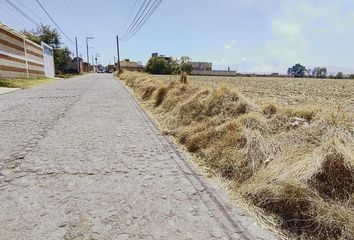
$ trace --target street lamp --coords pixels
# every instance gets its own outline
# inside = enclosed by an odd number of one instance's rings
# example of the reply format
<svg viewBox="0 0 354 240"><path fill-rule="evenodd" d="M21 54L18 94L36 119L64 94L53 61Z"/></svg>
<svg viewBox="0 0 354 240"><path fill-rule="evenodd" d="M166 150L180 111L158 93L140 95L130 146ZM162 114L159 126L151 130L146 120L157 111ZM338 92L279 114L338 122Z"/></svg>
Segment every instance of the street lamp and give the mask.
<svg viewBox="0 0 354 240"><path fill-rule="evenodd" d="M86 41L87 55L87 62L89 66L89 51L88 40L91 40L95 38L92 37L86 37Z"/></svg>

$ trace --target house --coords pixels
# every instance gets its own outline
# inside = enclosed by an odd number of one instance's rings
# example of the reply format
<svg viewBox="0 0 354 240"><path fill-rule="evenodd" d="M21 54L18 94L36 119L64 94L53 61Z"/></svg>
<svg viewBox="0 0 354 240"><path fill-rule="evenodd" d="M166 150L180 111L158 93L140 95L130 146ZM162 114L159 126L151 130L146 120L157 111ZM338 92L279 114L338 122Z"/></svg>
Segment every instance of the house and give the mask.
<svg viewBox="0 0 354 240"><path fill-rule="evenodd" d="M197 71L211 71L212 69L212 63L204 62L190 62L188 63L192 65L192 70Z"/></svg>
<svg viewBox="0 0 354 240"><path fill-rule="evenodd" d="M66 73L77 73L79 72L78 67L80 68L80 74L82 73L89 72L90 69L87 62L83 62L85 61L80 57L75 57L66 65L62 71ZM79 61L79 66L78 64Z"/></svg>
<svg viewBox="0 0 354 240"><path fill-rule="evenodd" d="M173 58L174 57L169 57L164 55L160 55L157 53L152 53L152 57L157 57L163 59L167 61L171 61Z"/></svg>
<svg viewBox="0 0 354 240"><path fill-rule="evenodd" d="M122 70L135 71L143 71L143 67L141 66L140 62L134 62L129 60L131 59L125 59L122 61L120 61L120 66Z"/></svg>

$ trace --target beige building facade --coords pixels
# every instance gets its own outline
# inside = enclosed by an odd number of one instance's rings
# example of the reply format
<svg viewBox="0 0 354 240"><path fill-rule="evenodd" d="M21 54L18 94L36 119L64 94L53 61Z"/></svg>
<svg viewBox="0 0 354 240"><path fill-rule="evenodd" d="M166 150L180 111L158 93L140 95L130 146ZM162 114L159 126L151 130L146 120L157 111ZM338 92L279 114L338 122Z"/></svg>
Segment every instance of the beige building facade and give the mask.
<svg viewBox="0 0 354 240"><path fill-rule="evenodd" d="M0 24L0 77L11 77L9 78L22 77L54 77L54 64L53 49L49 46L45 44L39 45L29 40L23 35L1 23Z"/></svg>

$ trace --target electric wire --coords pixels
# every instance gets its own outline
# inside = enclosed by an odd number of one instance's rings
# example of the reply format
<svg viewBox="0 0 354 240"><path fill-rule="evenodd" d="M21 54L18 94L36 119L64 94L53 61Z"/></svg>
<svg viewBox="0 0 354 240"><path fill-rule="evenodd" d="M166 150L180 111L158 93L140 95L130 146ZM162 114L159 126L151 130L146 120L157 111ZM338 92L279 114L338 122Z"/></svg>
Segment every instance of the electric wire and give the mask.
<svg viewBox="0 0 354 240"><path fill-rule="evenodd" d="M154 4L156 5L151 6L150 11L146 14L144 19L142 19L135 29L128 38L125 39L125 41L126 41L134 37L142 28L153 14L156 10L163 0L159 0Z"/></svg>
<svg viewBox="0 0 354 240"><path fill-rule="evenodd" d="M37 0L36 1L38 4L42 9L55 25L59 30L71 43L75 45L75 42L64 32L56 22L51 16L48 12L40 2L41 1ZM9 0L5 0L7 1Z"/></svg>
<svg viewBox="0 0 354 240"><path fill-rule="evenodd" d="M23 3L19 0L15 0L23 7L33 15L42 23L45 21L33 11Z"/></svg>
<svg viewBox="0 0 354 240"><path fill-rule="evenodd" d="M130 39L136 35L142 28L150 18L162 2L164 0L155 0L151 5L151 0L146 4L146 0L145 0L141 6L130 26L121 39L121 40L126 41Z"/></svg>
<svg viewBox="0 0 354 240"><path fill-rule="evenodd" d="M125 26L127 26L129 21L130 20L134 10L137 4L138 0L135 0L134 4L131 10L130 11L130 12L126 21Z"/></svg>
<svg viewBox="0 0 354 240"><path fill-rule="evenodd" d="M149 2L148 2L138 18L136 20L132 26L130 28L125 35L126 36L128 36L131 32L135 30L135 28L138 23L142 18L146 11L149 7L152 1L153 0L149 0ZM158 0L154 0L154 1L153 5L156 1Z"/></svg>
<svg viewBox="0 0 354 240"><path fill-rule="evenodd" d="M23 20L21 21L16 14L16 13L8 11L3 11L2 13L8 16L10 18L8 19L13 19L17 24L22 26L22 27L24 30L26 26L24 25ZM0 22L1 24L1 19L0 18ZM7 24L5 22L3 22L3 23ZM4 21L4 19L2 20L3 21Z"/></svg>
<svg viewBox="0 0 354 240"><path fill-rule="evenodd" d="M140 18L142 14L140 13L143 11L145 4L146 6L147 0L144 0L138 11L135 16L131 23L124 34L122 38L126 38L125 37L132 27L137 21L137 20L139 17L140 14ZM152 0L148 1L151 2L151 1Z"/></svg>
<svg viewBox="0 0 354 240"><path fill-rule="evenodd" d="M8 0L5 0L8 4L18 12L24 17L36 26L39 27L40 25L38 23L25 13L18 7L13 3Z"/></svg>

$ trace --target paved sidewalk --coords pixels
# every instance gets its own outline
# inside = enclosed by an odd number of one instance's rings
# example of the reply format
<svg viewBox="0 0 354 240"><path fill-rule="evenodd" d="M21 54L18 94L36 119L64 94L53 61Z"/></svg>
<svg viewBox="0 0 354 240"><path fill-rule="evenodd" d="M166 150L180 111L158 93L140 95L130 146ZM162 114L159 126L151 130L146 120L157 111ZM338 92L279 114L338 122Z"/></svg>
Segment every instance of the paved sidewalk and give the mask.
<svg viewBox="0 0 354 240"><path fill-rule="evenodd" d="M137 104L123 85L114 79L110 74L80 76L74 79L65 80L30 90L14 92L0 96L0 239L162 239L274 239L270 233L257 225L251 218L239 213L230 204L222 190L209 183L187 163L185 154L161 135Z"/></svg>
<svg viewBox="0 0 354 240"><path fill-rule="evenodd" d="M13 92L21 89L19 88L12 88L0 87L0 95L3 94Z"/></svg>

